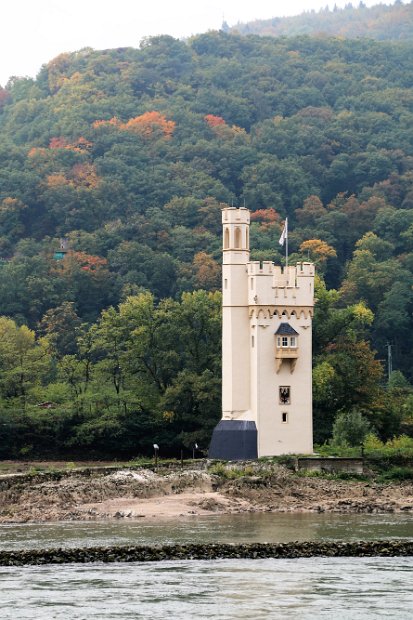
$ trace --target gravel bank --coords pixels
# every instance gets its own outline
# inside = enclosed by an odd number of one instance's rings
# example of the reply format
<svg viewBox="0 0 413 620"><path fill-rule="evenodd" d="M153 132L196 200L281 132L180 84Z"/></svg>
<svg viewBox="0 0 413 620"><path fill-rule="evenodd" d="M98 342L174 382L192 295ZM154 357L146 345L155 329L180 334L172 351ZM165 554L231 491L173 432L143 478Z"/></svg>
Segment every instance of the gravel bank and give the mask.
<svg viewBox="0 0 413 620"><path fill-rule="evenodd" d="M28 475L0 476L0 523L15 523L146 518L155 519L214 513L227 514L264 511L275 512L307 512L372 513L413 512L413 486L411 482L378 484L373 481L348 481L299 476L278 465L266 466L249 464L240 475L239 470L233 477L213 474L207 471L191 470L156 472L146 469L105 469Z"/></svg>

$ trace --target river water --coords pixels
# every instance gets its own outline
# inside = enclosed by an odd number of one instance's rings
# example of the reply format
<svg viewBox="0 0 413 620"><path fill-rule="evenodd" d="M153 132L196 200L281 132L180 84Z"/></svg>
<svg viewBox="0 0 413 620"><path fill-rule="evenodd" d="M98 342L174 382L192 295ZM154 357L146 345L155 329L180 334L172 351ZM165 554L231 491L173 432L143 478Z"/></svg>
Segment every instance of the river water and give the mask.
<svg viewBox="0 0 413 620"><path fill-rule="evenodd" d="M311 558L283 560L277 559L255 560L177 561L151 563L74 565L0 568L0 620L59 620L156 618L181 619L203 618L224 620L247 619L304 619L333 618L337 620L388 618L413 619L413 558ZM123 544L190 542L283 542L295 540L341 540L413 538L413 517L409 515L385 515L277 514L265 513L243 515L196 517L158 523L146 521L99 523L77 523L0 526L0 548L7 549Z"/></svg>

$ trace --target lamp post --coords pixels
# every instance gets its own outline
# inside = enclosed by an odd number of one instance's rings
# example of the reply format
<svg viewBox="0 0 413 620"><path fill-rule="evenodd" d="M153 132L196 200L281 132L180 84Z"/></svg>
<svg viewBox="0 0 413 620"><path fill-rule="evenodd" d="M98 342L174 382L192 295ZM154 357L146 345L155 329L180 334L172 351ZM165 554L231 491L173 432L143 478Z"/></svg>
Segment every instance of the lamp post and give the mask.
<svg viewBox="0 0 413 620"><path fill-rule="evenodd" d="M198 451L198 445L196 442L193 446L193 460L195 460L195 453L197 449Z"/></svg>
<svg viewBox="0 0 413 620"><path fill-rule="evenodd" d="M159 447L157 443L153 444L154 452L155 466L155 470L157 469L158 461L158 457Z"/></svg>

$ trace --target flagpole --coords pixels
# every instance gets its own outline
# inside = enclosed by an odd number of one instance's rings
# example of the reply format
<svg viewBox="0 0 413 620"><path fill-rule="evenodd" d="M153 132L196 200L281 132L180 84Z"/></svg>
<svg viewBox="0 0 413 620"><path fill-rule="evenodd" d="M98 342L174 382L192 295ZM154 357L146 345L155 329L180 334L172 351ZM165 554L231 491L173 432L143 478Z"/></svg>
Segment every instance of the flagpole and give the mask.
<svg viewBox="0 0 413 620"><path fill-rule="evenodd" d="M288 218L286 218L285 226L286 228L286 263L287 281L287 287L289 284L289 280L288 261Z"/></svg>
<svg viewBox="0 0 413 620"><path fill-rule="evenodd" d="M279 240L280 245L284 245L285 242L286 255L285 258L285 268L287 275L287 287L288 285L288 278L289 280L288 273L288 218L286 218L285 221L281 236Z"/></svg>

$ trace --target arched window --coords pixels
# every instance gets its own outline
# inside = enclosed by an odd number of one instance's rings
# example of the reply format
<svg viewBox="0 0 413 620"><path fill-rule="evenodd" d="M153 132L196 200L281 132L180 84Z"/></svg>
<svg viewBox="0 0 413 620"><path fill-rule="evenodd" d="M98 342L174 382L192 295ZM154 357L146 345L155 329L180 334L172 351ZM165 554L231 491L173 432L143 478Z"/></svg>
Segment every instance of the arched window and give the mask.
<svg viewBox="0 0 413 620"><path fill-rule="evenodd" d="M224 249L228 249L229 247L229 239L230 237L229 228L225 228L224 237Z"/></svg>
<svg viewBox="0 0 413 620"><path fill-rule="evenodd" d="M235 231L235 244L234 244L236 249L241 249L242 245L241 244L241 230L240 228L236 228Z"/></svg>

